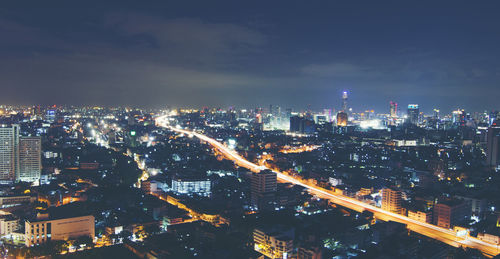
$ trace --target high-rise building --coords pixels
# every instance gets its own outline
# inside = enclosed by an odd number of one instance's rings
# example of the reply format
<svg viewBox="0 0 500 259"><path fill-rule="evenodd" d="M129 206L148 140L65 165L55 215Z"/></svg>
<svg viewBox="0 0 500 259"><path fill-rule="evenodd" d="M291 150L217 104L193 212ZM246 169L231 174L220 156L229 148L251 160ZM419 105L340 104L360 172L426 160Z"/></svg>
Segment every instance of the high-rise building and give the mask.
<svg viewBox="0 0 500 259"><path fill-rule="evenodd" d="M293 132L303 133L307 134L311 134L315 132L316 130L316 126L314 120L303 117L297 116L293 116L291 117L290 118L290 131Z"/></svg>
<svg viewBox="0 0 500 259"><path fill-rule="evenodd" d="M410 124L417 125L419 122L419 105L417 104L409 104L408 107L407 114L408 118L407 119Z"/></svg>
<svg viewBox="0 0 500 259"><path fill-rule="evenodd" d="M17 172L19 171L18 147L19 143L19 125L13 125L10 127L0 127L0 182L12 181L15 180Z"/></svg>
<svg viewBox="0 0 500 259"><path fill-rule="evenodd" d="M303 119L299 116L291 116L290 119L290 132L300 132L301 124L301 120Z"/></svg>
<svg viewBox="0 0 500 259"><path fill-rule="evenodd" d="M400 214L401 212L401 205L402 195L401 191L397 190L394 190L390 188L386 188L382 190L382 209L386 210L391 212Z"/></svg>
<svg viewBox="0 0 500 259"><path fill-rule="evenodd" d="M346 91L344 91L342 95L342 110L343 112L347 112L348 110L347 104L348 96L348 92Z"/></svg>
<svg viewBox="0 0 500 259"><path fill-rule="evenodd" d="M397 117L397 108L398 104L396 102L390 101L390 117L394 118Z"/></svg>
<svg viewBox="0 0 500 259"><path fill-rule="evenodd" d="M251 204L259 209L264 209L271 208L273 203L275 199L277 188L277 174L269 170L264 170L260 172L252 174L251 185Z"/></svg>
<svg viewBox="0 0 500 259"><path fill-rule="evenodd" d="M488 128L487 133L487 145L486 149L487 165L495 168L499 166L500 164L500 124L497 120Z"/></svg>
<svg viewBox="0 0 500 259"><path fill-rule="evenodd" d="M33 182L38 182L40 179L42 165L41 162L41 137L19 137L19 170L16 176L16 181Z"/></svg>
<svg viewBox="0 0 500 259"><path fill-rule="evenodd" d="M347 113L342 111L337 114L337 126L343 127L347 127L348 117Z"/></svg>
<svg viewBox="0 0 500 259"><path fill-rule="evenodd" d="M434 114L434 118L436 119L440 119L440 110L439 109L435 109L433 110Z"/></svg>
<svg viewBox="0 0 500 259"><path fill-rule="evenodd" d="M41 170L41 137L24 137L19 135L19 125L14 125L7 127L0 128L0 182L6 183L15 181L38 182L40 178Z"/></svg>

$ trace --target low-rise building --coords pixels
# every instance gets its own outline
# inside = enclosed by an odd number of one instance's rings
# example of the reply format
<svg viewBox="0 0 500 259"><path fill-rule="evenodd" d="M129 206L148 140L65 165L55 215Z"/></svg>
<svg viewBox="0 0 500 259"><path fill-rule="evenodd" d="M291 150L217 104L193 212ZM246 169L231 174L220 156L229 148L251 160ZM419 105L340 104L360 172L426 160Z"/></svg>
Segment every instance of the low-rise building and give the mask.
<svg viewBox="0 0 500 259"><path fill-rule="evenodd" d="M176 176L172 179L172 188L171 186L172 191L179 195L192 195L194 194L202 196L211 196L211 180L204 178L188 177L184 177Z"/></svg>
<svg viewBox="0 0 500 259"><path fill-rule="evenodd" d="M88 236L93 239L95 235L95 221L94 216L91 215L85 216L55 219L44 218L25 222L25 244L29 247L33 245L44 243L50 240L65 240L74 239L81 236Z"/></svg>
<svg viewBox="0 0 500 259"><path fill-rule="evenodd" d="M471 212L470 203L465 201L459 200L445 200L447 201L442 201L435 204L433 212L433 223L438 226L449 229L458 224L466 220L471 217Z"/></svg>
<svg viewBox="0 0 500 259"><path fill-rule="evenodd" d="M6 208L25 204L34 203L37 199L35 196L23 195L19 196L6 196L0 197L0 208Z"/></svg>
<svg viewBox="0 0 500 259"><path fill-rule="evenodd" d="M414 210L408 210L408 218L422 222L428 223L432 223L432 211Z"/></svg>
<svg viewBox="0 0 500 259"><path fill-rule="evenodd" d="M4 236L12 234L12 232L16 231L19 227L19 219L14 216L10 214L8 215L2 216L0 219L0 236Z"/></svg>
<svg viewBox="0 0 500 259"><path fill-rule="evenodd" d="M270 258L290 258L293 252L293 241L294 233L293 229L283 230L279 230L275 229L269 230L255 229L253 233L254 245L254 250Z"/></svg>

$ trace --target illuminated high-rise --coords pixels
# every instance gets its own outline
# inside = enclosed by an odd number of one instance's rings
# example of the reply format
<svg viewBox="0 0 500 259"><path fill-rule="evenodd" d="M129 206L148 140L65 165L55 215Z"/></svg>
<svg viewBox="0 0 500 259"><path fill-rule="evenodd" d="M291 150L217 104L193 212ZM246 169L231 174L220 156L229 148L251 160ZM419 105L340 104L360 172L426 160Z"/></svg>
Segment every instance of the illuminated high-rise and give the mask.
<svg viewBox="0 0 500 259"><path fill-rule="evenodd" d="M382 209L395 213L401 213L401 205L402 195L401 191L388 188L386 188L382 190Z"/></svg>
<svg viewBox="0 0 500 259"><path fill-rule="evenodd" d="M26 137L20 136L19 129L19 125L14 125L7 127L0 127L0 182L6 183L15 181L38 182L40 178L41 170L41 137Z"/></svg>
<svg viewBox="0 0 500 259"><path fill-rule="evenodd" d="M18 154L19 136L19 125L13 125L10 127L0 127L0 182L12 181L15 180L17 172L19 171L19 158Z"/></svg>
<svg viewBox="0 0 500 259"><path fill-rule="evenodd" d="M337 126L343 127L347 126L348 121L348 117L347 113L342 111L337 114Z"/></svg>
<svg viewBox="0 0 500 259"><path fill-rule="evenodd" d="M19 137L19 170L16 176L16 181L33 182L38 182L40 179L42 165L41 162L41 137Z"/></svg>
<svg viewBox="0 0 500 259"><path fill-rule="evenodd" d="M394 118L395 117L397 117L397 108L398 104L396 102L392 102L391 100L390 105L390 116Z"/></svg>
<svg viewBox="0 0 500 259"><path fill-rule="evenodd" d="M348 95L347 91L344 91L342 95L342 111L347 112L348 110L347 105Z"/></svg>

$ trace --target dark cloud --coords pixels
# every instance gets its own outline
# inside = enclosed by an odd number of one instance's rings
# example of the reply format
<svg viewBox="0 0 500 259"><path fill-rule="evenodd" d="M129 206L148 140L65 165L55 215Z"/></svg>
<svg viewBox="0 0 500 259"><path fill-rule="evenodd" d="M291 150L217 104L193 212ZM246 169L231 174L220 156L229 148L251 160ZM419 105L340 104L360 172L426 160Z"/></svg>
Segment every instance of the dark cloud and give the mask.
<svg viewBox="0 0 500 259"><path fill-rule="evenodd" d="M293 5L288 9L282 9L280 4L257 4L243 7L219 2L195 6L168 2L149 7L127 3L119 7L109 4L95 9L82 6L61 5L57 10L19 7L1 9L0 32L0 103L52 103L154 106L266 106L270 103L299 108L312 104L314 108L338 107L340 92L345 89L351 91L350 102L357 109L374 108L385 112L388 100L406 103L420 103L424 110L436 108L498 109L500 69L498 62L500 35L494 31L500 23L497 14L485 6L438 5L430 9L424 4L410 8L391 4L360 6L347 4ZM437 10L447 11L445 21Z"/></svg>

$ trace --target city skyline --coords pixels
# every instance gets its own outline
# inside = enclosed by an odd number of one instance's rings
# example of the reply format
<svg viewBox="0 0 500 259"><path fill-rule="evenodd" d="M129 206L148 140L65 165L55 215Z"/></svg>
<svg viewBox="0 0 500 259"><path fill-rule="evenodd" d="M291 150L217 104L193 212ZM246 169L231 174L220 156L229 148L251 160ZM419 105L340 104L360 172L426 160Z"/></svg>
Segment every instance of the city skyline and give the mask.
<svg viewBox="0 0 500 259"><path fill-rule="evenodd" d="M339 107L339 97L346 88L350 93L349 103L360 110L371 109L385 111L390 100L403 104L419 103L425 112L437 108L447 112L461 107L468 111L497 110L499 67L494 57L499 54L500 36L494 32L499 22L495 11L499 5L492 2L473 5L451 2L409 4L382 2L360 5L337 2L307 4L287 3L287 8L279 8L282 3L264 4L260 2L243 5L221 1L193 5L175 2L154 2L147 6L133 2L101 3L95 8L62 1L49 6L34 2L29 7L19 3L5 4L1 9L0 32L3 36L0 66L1 103L16 104L132 105L140 107L161 107L165 105L196 107L265 107L271 103L285 107L304 108L310 105L314 109Z"/></svg>

